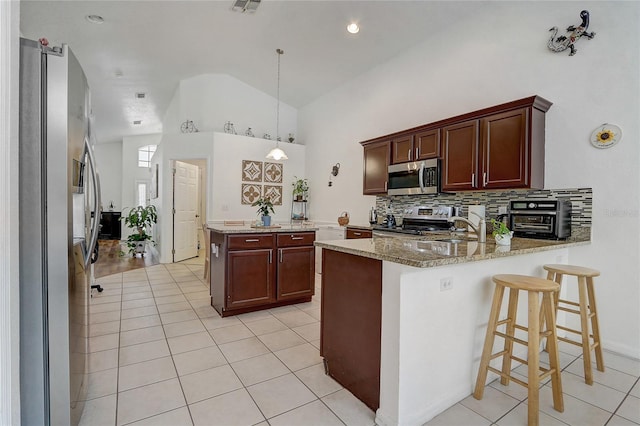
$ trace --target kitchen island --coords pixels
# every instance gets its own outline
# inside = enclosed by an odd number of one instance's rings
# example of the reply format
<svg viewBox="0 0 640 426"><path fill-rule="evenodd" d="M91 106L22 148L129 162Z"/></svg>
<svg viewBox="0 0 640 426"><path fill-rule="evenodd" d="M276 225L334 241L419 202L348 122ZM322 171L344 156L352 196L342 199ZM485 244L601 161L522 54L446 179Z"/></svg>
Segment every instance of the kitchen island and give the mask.
<svg viewBox="0 0 640 426"><path fill-rule="evenodd" d="M290 304L310 301L314 293L315 265L315 250L314 245L316 228L301 226L252 227L247 225L231 226L209 223L211 249L210 268L210 286L211 304L222 317Z"/></svg>
<svg viewBox="0 0 640 426"><path fill-rule="evenodd" d="M376 412L376 425L420 425L471 394L475 381L488 319L493 289L491 277L499 273L545 276L542 265L546 263L568 263L569 247L589 243L588 238L569 241L551 241L514 238L510 247L496 246L495 242L479 243L471 238L457 234L445 234L429 237L377 237L366 239L316 242L315 246L323 248L321 350L328 373ZM525 299L518 312L527 312ZM526 358L526 347L518 355ZM558 321L563 323L564 317L560 314Z"/></svg>

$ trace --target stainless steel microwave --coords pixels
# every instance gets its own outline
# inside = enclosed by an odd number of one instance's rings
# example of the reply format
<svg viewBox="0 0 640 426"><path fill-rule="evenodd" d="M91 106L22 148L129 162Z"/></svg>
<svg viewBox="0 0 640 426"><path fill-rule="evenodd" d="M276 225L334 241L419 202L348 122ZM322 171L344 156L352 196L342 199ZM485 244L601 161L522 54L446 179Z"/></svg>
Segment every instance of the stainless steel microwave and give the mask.
<svg viewBox="0 0 640 426"><path fill-rule="evenodd" d="M429 159L421 161L390 165L388 168L388 195L421 194L435 194L439 193L440 187L440 163L438 159Z"/></svg>

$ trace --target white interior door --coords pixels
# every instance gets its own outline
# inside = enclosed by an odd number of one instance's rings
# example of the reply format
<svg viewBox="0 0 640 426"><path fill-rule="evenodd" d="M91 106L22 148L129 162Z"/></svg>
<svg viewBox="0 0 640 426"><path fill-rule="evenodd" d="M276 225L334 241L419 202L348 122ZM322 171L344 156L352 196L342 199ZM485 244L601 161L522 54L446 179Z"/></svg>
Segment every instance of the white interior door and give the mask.
<svg viewBox="0 0 640 426"><path fill-rule="evenodd" d="M197 225L198 205L199 167L191 164L178 161L174 161L174 216L173 261L176 262L197 256L198 252L197 245Z"/></svg>

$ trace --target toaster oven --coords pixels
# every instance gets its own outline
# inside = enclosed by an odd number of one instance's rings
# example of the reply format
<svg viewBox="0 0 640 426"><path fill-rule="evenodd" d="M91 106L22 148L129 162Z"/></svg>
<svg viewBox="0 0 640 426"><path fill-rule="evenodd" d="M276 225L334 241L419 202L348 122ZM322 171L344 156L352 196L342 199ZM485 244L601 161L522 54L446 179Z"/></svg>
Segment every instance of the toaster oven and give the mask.
<svg viewBox="0 0 640 426"><path fill-rule="evenodd" d="M531 238L552 239L565 239L571 235L571 202L568 200L561 199L559 200L532 200L510 201L509 228L514 232L514 236Z"/></svg>

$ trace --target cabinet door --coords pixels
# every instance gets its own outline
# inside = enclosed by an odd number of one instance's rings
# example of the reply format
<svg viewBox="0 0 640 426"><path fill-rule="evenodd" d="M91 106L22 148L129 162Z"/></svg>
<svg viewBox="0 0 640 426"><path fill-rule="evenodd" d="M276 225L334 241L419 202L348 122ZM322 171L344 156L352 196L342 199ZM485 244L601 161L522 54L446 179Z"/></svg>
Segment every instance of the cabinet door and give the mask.
<svg viewBox="0 0 640 426"><path fill-rule="evenodd" d="M383 194L387 192L388 167L390 159L390 141L369 144L364 147L363 189L363 194L368 195Z"/></svg>
<svg viewBox="0 0 640 426"><path fill-rule="evenodd" d="M414 137L414 143L415 159L420 160L434 158L438 158L440 155L440 129L434 129L428 131L417 133Z"/></svg>
<svg viewBox="0 0 640 426"><path fill-rule="evenodd" d="M524 108L487 117L481 120L482 138L482 186L487 189L529 187L529 143L527 135L527 109Z"/></svg>
<svg viewBox="0 0 640 426"><path fill-rule="evenodd" d="M394 139L391 143L392 151L392 164L394 164L412 161L414 160L413 144L413 140L412 136L405 136Z"/></svg>
<svg viewBox="0 0 640 426"><path fill-rule="evenodd" d="M229 251L227 257L227 292L226 309L232 309L270 303L275 301L275 294L273 286L275 275L275 269L272 249L257 249L251 250Z"/></svg>
<svg viewBox="0 0 640 426"><path fill-rule="evenodd" d="M278 301L289 299L312 296L314 292L315 268L315 256L314 247L309 246L305 247L291 247L281 248L277 249L278 259L277 288L277 297Z"/></svg>
<svg viewBox="0 0 640 426"><path fill-rule="evenodd" d="M476 189L478 182L478 120L474 120L446 127L442 129L442 149L443 153L442 180L442 190L447 191L452 191Z"/></svg>

